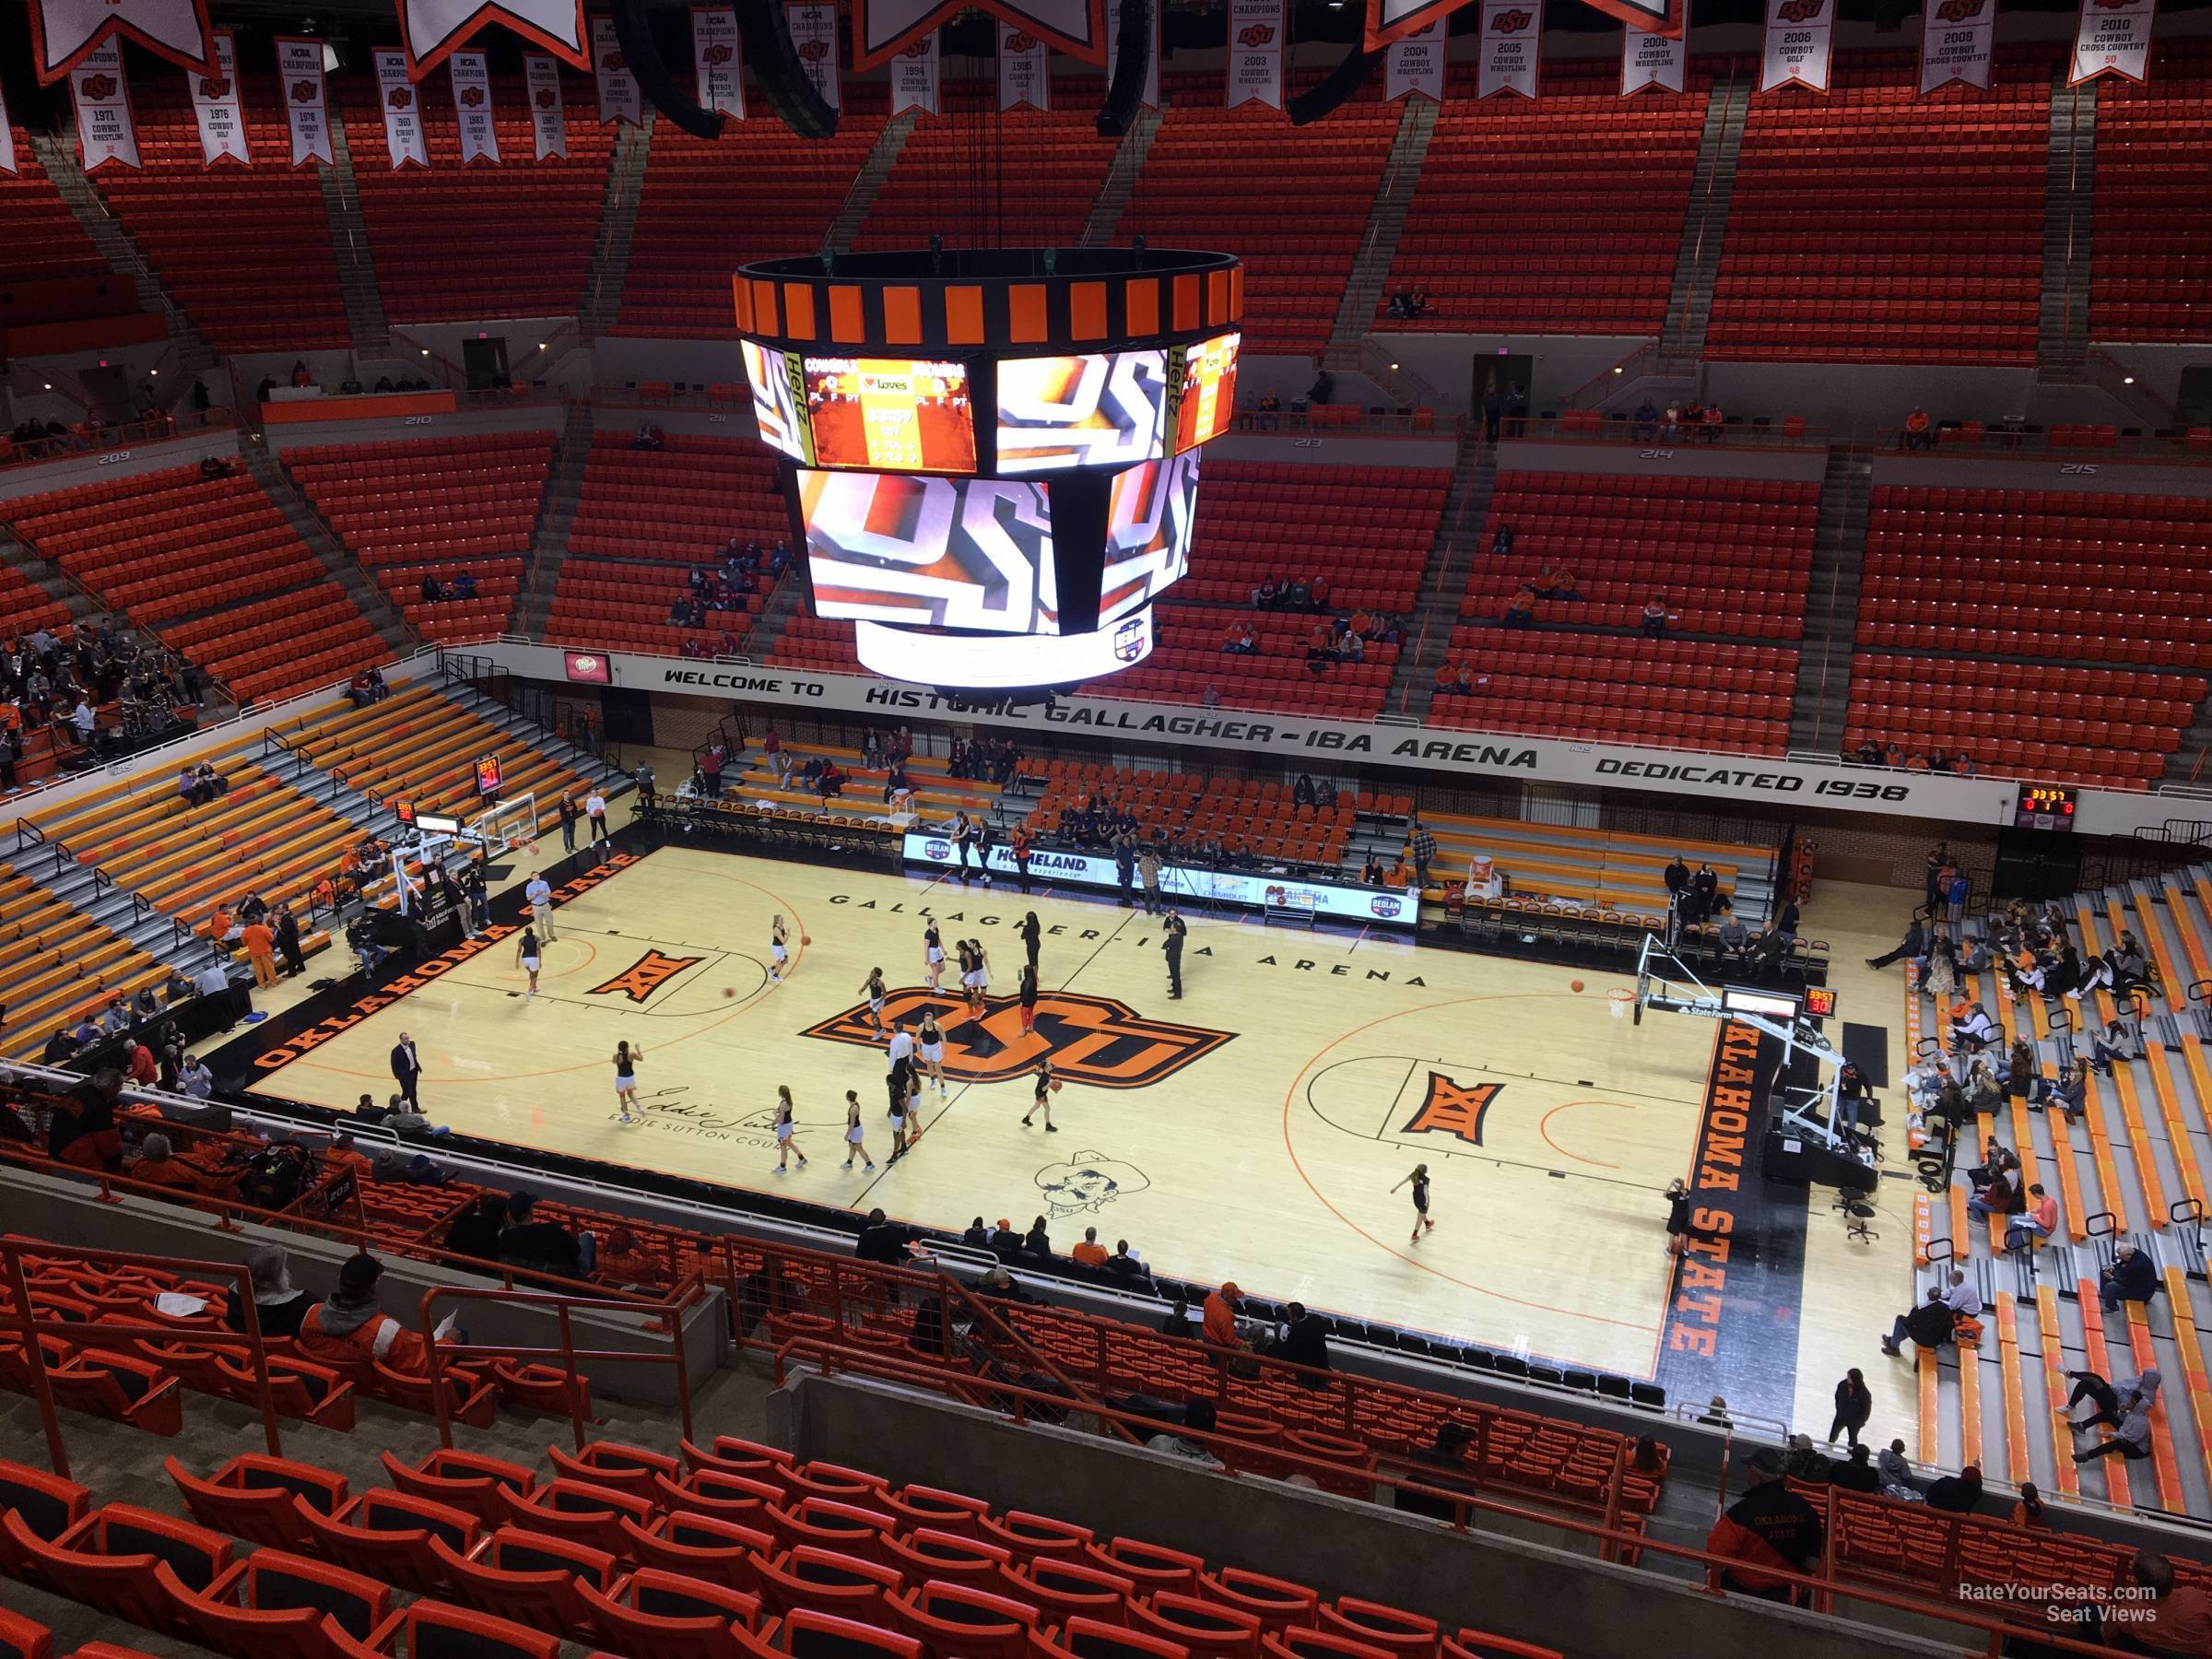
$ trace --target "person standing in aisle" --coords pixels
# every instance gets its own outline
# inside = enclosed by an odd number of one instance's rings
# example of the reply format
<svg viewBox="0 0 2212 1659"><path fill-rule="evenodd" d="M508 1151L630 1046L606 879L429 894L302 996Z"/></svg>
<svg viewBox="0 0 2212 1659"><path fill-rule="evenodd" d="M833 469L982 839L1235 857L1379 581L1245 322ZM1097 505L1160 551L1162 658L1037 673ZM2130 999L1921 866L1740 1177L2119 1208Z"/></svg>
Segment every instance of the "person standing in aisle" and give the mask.
<svg viewBox="0 0 2212 1659"><path fill-rule="evenodd" d="M1169 979L1169 993L1171 999L1181 999L1182 994L1182 960L1187 928L1176 910L1171 907L1167 910L1163 928L1163 948L1166 958Z"/></svg>
<svg viewBox="0 0 2212 1659"><path fill-rule="evenodd" d="M595 856L603 858L606 853L611 853L611 840L607 824L607 801L595 786L586 800L585 810L590 825L592 848Z"/></svg>
<svg viewBox="0 0 2212 1659"><path fill-rule="evenodd" d="M1410 1183L1412 1203L1415 1210L1415 1221L1410 1241L1418 1242L1425 1230L1432 1230L1436 1222L1429 1216L1430 1182L1426 1163L1421 1163L1391 1189L1393 1194Z"/></svg>

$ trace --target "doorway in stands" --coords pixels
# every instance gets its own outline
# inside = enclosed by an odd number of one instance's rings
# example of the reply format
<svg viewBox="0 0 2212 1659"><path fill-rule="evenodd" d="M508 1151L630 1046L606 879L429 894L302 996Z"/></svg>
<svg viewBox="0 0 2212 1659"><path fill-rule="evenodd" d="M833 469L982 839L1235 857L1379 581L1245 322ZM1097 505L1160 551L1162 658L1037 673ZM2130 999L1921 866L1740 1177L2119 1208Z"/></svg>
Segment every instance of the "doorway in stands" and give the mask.
<svg viewBox="0 0 2212 1659"><path fill-rule="evenodd" d="M503 390L511 384L507 344L504 336L480 336L463 341L463 363L468 387L472 390Z"/></svg>
<svg viewBox="0 0 2212 1659"><path fill-rule="evenodd" d="M1515 354L1501 349L1489 355L1477 354L1472 360L1468 407L1471 411L1485 412L1487 399L1494 390L1503 399L1514 387L1528 396L1532 383L1533 358L1525 354ZM1504 435L1516 435L1509 429Z"/></svg>

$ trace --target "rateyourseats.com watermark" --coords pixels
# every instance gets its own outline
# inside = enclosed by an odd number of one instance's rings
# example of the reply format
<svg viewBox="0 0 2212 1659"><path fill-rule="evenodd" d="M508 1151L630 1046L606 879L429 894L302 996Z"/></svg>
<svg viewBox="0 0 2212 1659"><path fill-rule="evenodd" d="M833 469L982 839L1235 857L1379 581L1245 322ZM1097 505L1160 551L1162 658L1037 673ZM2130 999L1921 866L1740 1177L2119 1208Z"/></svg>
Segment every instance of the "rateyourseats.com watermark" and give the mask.
<svg viewBox="0 0 2212 1659"><path fill-rule="evenodd" d="M2085 1609L2092 1609L2107 1626L2153 1622L2156 1593L2147 1586L2065 1583L2039 1584L2001 1583L1959 1585L1956 1593L1960 1602L2015 1616L2038 1614L2048 1623L2076 1623Z"/></svg>

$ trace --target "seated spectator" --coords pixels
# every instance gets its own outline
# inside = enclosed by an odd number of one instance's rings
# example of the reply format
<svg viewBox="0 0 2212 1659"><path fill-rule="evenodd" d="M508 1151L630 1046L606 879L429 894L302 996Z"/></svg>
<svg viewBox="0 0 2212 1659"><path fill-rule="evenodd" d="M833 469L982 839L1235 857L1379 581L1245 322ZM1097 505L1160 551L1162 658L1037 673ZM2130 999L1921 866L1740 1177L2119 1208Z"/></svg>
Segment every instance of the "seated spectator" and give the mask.
<svg viewBox="0 0 2212 1659"><path fill-rule="evenodd" d="M294 1288L289 1278L288 1253L279 1245L261 1244L250 1253L247 1264L259 1332L265 1340L298 1337L307 1312L315 1304L312 1293ZM247 1328L242 1304L229 1307L225 1323L231 1330L242 1332Z"/></svg>
<svg viewBox="0 0 2212 1659"><path fill-rule="evenodd" d="M507 1227L508 1201L504 1194L485 1192L473 1197L449 1226L442 1241L444 1249L455 1254L485 1261L496 1261L500 1255L501 1236Z"/></svg>
<svg viewBox="0 0 2212 1659"><path fill-rule="evenodd" d="M1924 1300L1908 1314L1897 1316L1890 1335L1883 1339L1880 1345L1884 1353L1893 1358L1901 1356L1901 1343L1909 1337L1921 1348L1933 1349L1953 1340L1954 1316L1940 1287L1931 1287Z"/></svg>
<svg viewBox="0 0 2212 1659"><path fill-rule="evenodd" d="M1022 1247L1025 1254L1039 1260L1050 1260L1053 1254L1045 1218L1038 1215L1033 1220L1032 1225L1024 1238Z"/></svg>
<svg viewBox="0 0 2212 1659"><path fill-rule="evenodd" d="M1372 887L1382 887L1384 881L1384 872L1377 853L1371 851L1362 867L1360 879L1363 884Z"/></svg>
<svg viewBox="0 0 2212 1659"><path fill-rule="evenodd" d="M1717 403L1705 406L1701 418L1700 435L1704 441L1717 443L1724 437L1724 417L1721 406Z"/></svg>
<svg viewBox="0 0 2212 1659"><path fill-rule="evenodd" d="M1850 1445L1846 1458L1831 1463L1828 1475L1829 1483L1842 1490L1870 1494L1879 1493L1881 1487L1880 1477L1869 1460L1870 1448L1864 1442L1855 1442Z"/></svg>
<svg viewBox="0 0 2212 1659"><path fill-rule="evenodd" d="M137 1158L127 1165L124 1172L129 1179L195 1195L205 1188L201 1172L194 1166L173 1156L170 1138L164 1134L157 1132L147 1135L141 1141Z"/></svg>
<svg viewBox="0 0 2212 1659"><path fill-rule="evenodd" d="M2152 1655L2200 1655L2212 1650L2212 1606L2198 1583L2178 1584L2169 1559L2148 1549L2138 1549L2130 1564L2133 1583L2149 1598L2127 1602L2128 1622L2107 1630L2106 1635L2128 1650Z"/></svg>
<svg viewBox="0 0 2212 1659"><path fill-rule="evenodd" d="M500 1238L499 1258L509 1265L572 1279L586 1277L594 1271L596 1254L595 1240L588 1230L580 1235L556 1220L535 1218L535 1194L522 1191L509 1195L507 1227Z"/></svg>
<svg viewBox="0 0 2212 1659"><path fill-rule="evenodd" d="M1640 629L1646 637L1656 638L1663 636L1670 620L1664 596L1653 597L1642 609Z"/></svg>
<svg viewBox="0 0 2212 1659"><path fill-rule="evenodd" d="M1162 1432L1146 1441L1147 1448L1194 1463L1208 1469L1220 1470L1225 1466L1203 1441L1192 1440L1183 1435ZM1216 1408L1211 1401L1201 1396L1190 1399L1182 1408L1183 1423L1186 1431L1202 1435L1211 1434L1217 1427Z"/></svg>
<svg viewBox="0 0 2212 1659"><path fill-rule="evenodd" d="M632 1229L618 1226L610 1230L606 1250L600 1252L595 1266L596 1276L608 1284L626 1287L652 1287L665 1281L665 1263L642 1247Z"/></svg>
<svg viewBox="0 0 2212 1659"><path fill-rule="evenodd" d="M1291 1301L1286 1305L1286 1319L1270 1351L1273 1358L1317 1370L1328 1370L1330 1362L1324 1324L1300 1302ZM1310 1385L1319 1386L1318 1380L1305 1379Z"/></svg>
<svg viewBox="0 0 2212 1659"><path fill-rule="evenodd" d="M1117 1240L1114 1253L1105 1263L1106 1271L1114 1277L1133 1281L1149 1278L1148 1269L1142 1258L1132 1251L1127 1240Z"/></svg>
<svg viewBox="0 0 2212 1659"><path fill-rule="evenodd" d="M1501 620L1501 626L1514 628L1526 628L1533 622L1536 594L1533 588L1524 583L1516 590Z"/></svg>
<svg viewBox="0 0 2212 1659"><path fill-rule="evenodd" d="M1578 590L1578 577L1573 569L1559 565L1547 571L1534 583L1537 597L1548 600L1578 602L1583 598Z"/></svg>
<svg viewBox="0 0 2212 1659"><path fill-rule="evenodd" d="M1510 556L1514 546L1515 533L1512 525L1507 524L1500 524L1494 533L1490 548L1491 554L1495 556Z"/></svg>
<svg viewBox="0 0 2212 1659"><path fill-rule="evenodd" d="M665 439L662 429L650 421L641 419L637 424L630 447L634 450L648 452L660 452L665 449Z"/></svg>
<svg viewBox="0 0 2212 1659"><path fill-rule="evenodd" d="M1632 436L1637 441L1649 442L1656 437L1660 411L1647 394L1635 411L1632 419Z"/></svg>
<svg viewBox="0 0 2212 1659"><path fill-rule="evenodd" d="M421 1376L427 1373L426 1347L422 1338L377 1308L376 1287L384 1268L376 1258L362 1253L347 1259L339 1270L337 1288L327 1299L309 1309L301 1320L297 1346L302 1358L350 1370L365 1369L374 1361L404 1375Z"/></svg>
<svg viewBox="0 0 2212 1659"><path fill-rule="evenodd" d="M1978 1464L1967 1463L1957 1475L1939 1477L1927 1488L1925 1501L1930 1510L1945 1512L1970 1514L1977 1512L1983 1495L1983 1480Z"/></svg>
<svg viewBox="0 0 2212 1659"><path fill-rule="evenodd" d="M2007 1250L2028 1247L2051 1238L2055 1229L2058 1213L2056 1201L2048 1194L2041 1183L2034 1183L2028 1188L2029 1203L2026 1211L2012 1218L2007 1228L2006 1245Z"/></svg>
<svg viewBox="0 0 2212 1659"><path fill-rule="evenodd" d="M1077 1264L1094 1268L1105 1267L1110 1259L1107 1251L1098 1241L1096 1227L1086 1227L1083 1241L1072 1248L1071 1256Z"/></svg>
<svg viewBox="0 0 2212 1659"><path fill-rule="evenodd" d="M2130 1241L2118 1244L2113 1263L2100 1271L2099 1298L2105 1312L2116 1312L2124 1301L2150 1302L2160 1288L2159 1272L2149 1257Z"/></svg>
<svg viewBox="0 0 2212 1659"><path fill-rule="evenodd" d="M1935 434L1932 423L1925 408L1916 405L1907 417L1903 430L1903 446L1907 451L1924 450L1934 448Z"/></svg>

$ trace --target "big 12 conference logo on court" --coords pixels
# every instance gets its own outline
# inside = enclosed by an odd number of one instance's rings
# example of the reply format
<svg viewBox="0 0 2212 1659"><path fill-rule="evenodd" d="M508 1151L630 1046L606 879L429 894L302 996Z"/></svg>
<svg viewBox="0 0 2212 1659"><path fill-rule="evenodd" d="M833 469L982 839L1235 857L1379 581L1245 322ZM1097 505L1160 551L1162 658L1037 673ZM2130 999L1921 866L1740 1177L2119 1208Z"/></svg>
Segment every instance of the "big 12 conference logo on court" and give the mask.
<svg viewBox="0 0 2212 1659"><path fill-rule="evenodd" d="M676 958L665 956L656 950L650 949L620 973L588 991L587 996L624 994L633 1004L643 1004L655 992L686 971L703 960L703 957Z"/></svg>
<svg viewBox="0 0 2212 1659"><path fill-rule="evenodd" d="M1398 1134L1445 1133L1471 1146L1481 1146L1484 1116L1502 1086L1488 1083L1465 1087L1442 1073L1430 1072L1424 1095L1412 1118L1402 1126Z"/></svg>
<svg viewBox="0 0 2212 1659"><path fill-rule="evenodd" d="M1035 1036L1022 1033L1018 1005L1012 998L991 998L979 1020L956 994L904 986L888 994L882 1013L886 1025L916 1028L924 1014L934 1012L946 1036L944 1068L948 1077L982 1083L1008 1081L1032 1074L1038 1058L1050 1054L1056 1077L1071 1083L1118 1089L1139 1088L1162 1081L1232 1041L1235 1033L1149 1018L1117 999L1063 991L1041 991L1034 1013ZM803 1031L805 1037L880 1049L884 1043L864 1001Z"/></svg>

